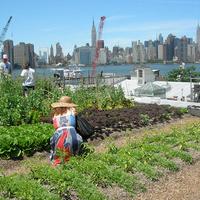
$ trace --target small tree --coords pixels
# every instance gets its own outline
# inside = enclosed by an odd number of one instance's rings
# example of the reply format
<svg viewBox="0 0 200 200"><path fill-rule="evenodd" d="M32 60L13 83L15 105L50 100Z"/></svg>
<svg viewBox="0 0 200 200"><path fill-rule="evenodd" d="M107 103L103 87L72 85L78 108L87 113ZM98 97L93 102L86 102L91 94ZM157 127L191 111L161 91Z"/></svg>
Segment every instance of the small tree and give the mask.
<svg viewBox="0 0 200 200"><path fill-rule="evenodd" d="M188 67L184 69L178 68L179 69L174 69L167 74L167 80L170 81L175 81L188 82L190 81L190 77L194 78L199 77L200 77L200 72L198 72L197 73L196 68L195 66L191 66L189 67Z"/></svg>

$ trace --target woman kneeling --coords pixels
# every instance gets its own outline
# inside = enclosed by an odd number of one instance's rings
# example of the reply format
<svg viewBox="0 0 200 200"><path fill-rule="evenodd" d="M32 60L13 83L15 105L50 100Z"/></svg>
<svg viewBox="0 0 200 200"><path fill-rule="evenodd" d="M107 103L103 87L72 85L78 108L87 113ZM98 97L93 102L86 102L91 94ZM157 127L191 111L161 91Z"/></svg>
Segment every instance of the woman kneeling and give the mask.
<svg viewBox="0 0 200 200"><path fill-rule="evenodd" d="M65 162L69 160L70 156L75 155L77 155L79 152L82 141L83 141L81 136L77 133L75 128L76 126L75 113L76 115L76 109L75 109L77 105L72 102L71 98L67 96L62 96L59 101L54 103L51 105L53 109L53 125L56 130L54 134L50 140L51 150L51 154L50 158L54 166Z"/></svg>

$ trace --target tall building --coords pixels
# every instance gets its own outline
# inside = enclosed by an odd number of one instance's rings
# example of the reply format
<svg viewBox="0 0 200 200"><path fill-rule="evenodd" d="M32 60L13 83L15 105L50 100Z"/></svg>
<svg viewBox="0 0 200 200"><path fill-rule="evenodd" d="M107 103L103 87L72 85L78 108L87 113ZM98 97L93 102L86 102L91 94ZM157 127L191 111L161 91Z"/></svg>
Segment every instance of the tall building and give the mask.
<svg viewBox="0 0 200 200"><path fill-rule="evenodd" d="M8 55L9 61L11 64L13 68L14 65L14 50L13 41L11 40L5 40L3 44L4 44L3 53Z"/></svg>
<svg viewBox="0 0 200 200"><path fill-rule="evenodd" d="M22 66L27 63L30 63L31 67L35 67L35 60L34 55L35 57L34 48L33 44L26 44L22 42L21 41L18 45L14 46L14 60L15 66L21 67Z"/></svg>
<svg viewBox="0 0 200 200"><path fill-rule="evenodd" d="M132 41L132 47L133 59L133 63L145 63L146 61L146 54L145 49L143 44L139 41L138 42L134 41L133 43Z"/></svg>
<svg viewBox="0 0 200 200"><path fill-rule="evenodd" d="M91 45L92 47L96 47L96 29L94 23L94 19L93 22L91 34Z"/></svg>
<svg viewBox="0 0 200 200"><path fill-rule="evenodd" d="M59 42L56 44L56 49L55 62L58 63L62 63L64 58L64 57L63 53L62 48Z"/></svg>
<svg viewBox="0 0 200 200"><path fill-rule="evenodd" d="M175 41L175 36L171 34L169 34L166 40L167 48L167 53L166 51L167 55L167 61L172 61L174 56Z"/></svg>
<svg viewBox="0 0 200 200"><path fill-rule="evenodd" d="M97 42L96 43L99 49L102 48L104 48L104 40L97 40Z"/></svg>
<svg viewBox="0 0 200 200"><path fill-rule="evenodd" d="M100 64L106 64L107 62L107 52L105 48L101 48L99 52L99 57L97 63Z"/></svg>
<svg viewBox="0 0 200 200"><path fill-rule="evenodd" d="M163 52L164 54L163 49L163 44L159 44L161 45L158 45L158 60L163 60L164 59L164 55Z"/></svg>
<svg viewBox="0 0 200 200"><path fill-rule="evenodd" d="M196 33L196 42L199 47L200 45L200 27L198 23Z"/></svg>
<svg viewBox="0 0 200 200"><path fill-rule="evenodd" d="M119 47L117 46L113 46L113 58L116 57L118 57L119 51Z"/></svg>
<svg viewBox="0 0 200 200"><path fill-rule="evenodd" d="M146 50L147 60L151 61L155 61L157 59L157 55L156 48L153 43L152 40L149 40L148 43L148 47L147 45Z"/></svg>
<svg viewBox="0 0 200 200"><path fill-rule="evenodd" d="M185 36L181 38L180 45L180 60L184 62L187 62L187 57L188 49L187 51L188 44L188 40L186 36Z"/></svg>
<svg viewBox="0 0 200 200"><path fill-rule="evenodd" d="M51 44L50 51L49 60L49 64L53 64L54 62L54 53L53 46Z"/></svg>
<svg viewBox="0 0 200 200"><path fill-rule="evenodd" d="M132 44L132 53L133 63L138 63L138 52L137 41L133 41Z"/></svg>
<svg viewBox="0 0 200 200"><path fill-rule="evenodd" d="M196 36L197 50L197 60L200 60L200 27L198 23L197 27Z"/></svg>
<svg viewBox="0 0 200 200"><path fill-rule="evenodd" d="M187 62L187 53L188 39L185 35L184 37L174 40L176 41L175 44L176 44L174 50L174 57L180 61L183 62Z"/></svg>
<svg viewBox="0 0 200 200"><path fill-rule="evenodd" d="M94 47L87 46L83 46L81 47L75 48L73 54L73 60L75 64L80 64L91 65L93 61L95 56L95 52L96 52Z"/></svg>
<svg viewBox="0 0 200 200"><path fill-rule="evenodd" d="M196 44L194 43L190 44L188 44L187 49L187 56L188 62L195 62L196 60Z"/></svg>
<svg viewBox="0 0 200 200"><path fill-rule="evenodd" d="M161 33L160 32L158 39L160 44L163 44L163 37Z"/></svg>
<svg viewBox="0 0 200 200"><path fill-rule="evenodd" d="M26 44L28 53L28 58L29 56L28 60L29 58L29 63L32 68L35 68L35 56L34 49L34 45L29 43L30 44Z"/></svg>

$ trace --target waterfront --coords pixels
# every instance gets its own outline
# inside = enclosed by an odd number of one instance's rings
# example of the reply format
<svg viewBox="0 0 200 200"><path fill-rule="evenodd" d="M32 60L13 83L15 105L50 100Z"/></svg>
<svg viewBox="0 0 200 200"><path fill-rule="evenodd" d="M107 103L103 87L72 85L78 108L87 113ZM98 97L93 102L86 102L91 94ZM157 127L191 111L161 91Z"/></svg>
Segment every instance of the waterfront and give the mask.
<svg viewBox="0 0 200 200"><path fill-rule="evenodd" d="M117 75L129 75L133 72L134 68L137 65L133 64L129 65L125 64L121 65L110 65L98 66L96 67L96 71L99 75L103 70L103 73L113 73ZM160 75L164 76L167 75L168 72L179 67L179 64L157 64L153 63L155 64L148 64L146 65L152 68L150 69L156 69L160 70ZM47 67L42 67L36 68L36 75L38 76L42 76L46 77L53 76L54 71L55 67L51 66ZM92 67L87 66L85 67L80 67L80 68L82 71L83 76L87 76L91 73L92 69ZM200 73L200 65L199 63L197 64L186 64L185 66L186 68L193 65L196 66L198 72L199 71ZM20 75L21 71L21 69L15 69L14 71L13 69L13 74L15 77Z"/></svg>

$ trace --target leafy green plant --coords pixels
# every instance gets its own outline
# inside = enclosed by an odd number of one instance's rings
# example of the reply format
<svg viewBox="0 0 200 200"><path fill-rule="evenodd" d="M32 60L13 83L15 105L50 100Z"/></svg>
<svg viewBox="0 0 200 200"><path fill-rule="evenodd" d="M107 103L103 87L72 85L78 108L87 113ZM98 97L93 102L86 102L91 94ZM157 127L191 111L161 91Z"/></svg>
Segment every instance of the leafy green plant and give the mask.
<svg viewBox="0 0 200 200"><path fill-rule="evenodd" d="M34 125L23 125L16 127L0 127L0 157L7 158L16 158L23 157L23 155L32 155L34 152L49 149L49 140L53 133L53 129L52 125L48 124L36 124Z"/></svg>
<svg viewBox="0 0 200 200"><path fill-rule="evenodd" d="M150 117L146 114L140 114L140 117L142 125L149 125L150 123Z"/></svg>

